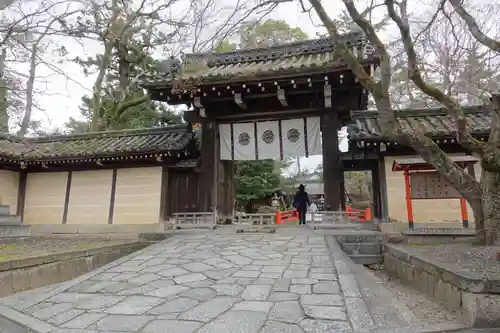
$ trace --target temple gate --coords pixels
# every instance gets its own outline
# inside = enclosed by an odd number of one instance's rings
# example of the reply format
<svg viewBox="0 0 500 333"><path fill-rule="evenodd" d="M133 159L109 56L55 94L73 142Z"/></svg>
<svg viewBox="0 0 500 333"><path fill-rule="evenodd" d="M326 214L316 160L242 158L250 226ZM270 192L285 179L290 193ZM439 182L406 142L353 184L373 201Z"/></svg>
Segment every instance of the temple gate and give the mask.
<svg viewBox="0 0 500 333"><path fill-rule="evenodd" d="M201 124L200 209L204 211L216 211L219 215L228 216L233 215L234 199L234 185L230 185L234 172L234 161L270 158L278 160L288 157L306 156L317 154L323 154L325 210L341 210L343 194L343 172L339 154L338 130L350 120L350 110L364 110L367 105L367 93L343 61L336 56L333 43L330 39L324 38L274 47L235 51L223 53L191 54L184 56L182 65L176 60L166 61L157 76L144 83L153 98L173 104L186 104L192 108L184 113L186 121ZM368 73L372 73L378 62L370 45L362 34L352 33L344 36L343 41L356 54Z"/></svg>

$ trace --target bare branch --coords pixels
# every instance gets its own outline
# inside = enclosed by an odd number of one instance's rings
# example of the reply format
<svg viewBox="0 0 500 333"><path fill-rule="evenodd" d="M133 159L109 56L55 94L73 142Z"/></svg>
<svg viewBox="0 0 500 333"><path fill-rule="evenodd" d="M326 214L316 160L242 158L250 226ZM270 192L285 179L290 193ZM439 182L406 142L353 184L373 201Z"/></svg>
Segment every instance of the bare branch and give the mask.
<svg viewBox="0 0 500 333"><path fill-rule="evenodd" d="M485 144L474 138L471 133L467 125L467 120L460 105L456 101L445 94L437 88L430 85L425 82L421 74L417 58L417 54L413 43L407 18L406 4L406 0L403 0L400 4L401 17L397 14L394 5L394 0L385 0L389 15L397 25L400 31L402 40L408 59L408 66L409 78L426 94L430 96L443 105L450 113L456 122L457 130L457 139L461 145L475 152L482 153L485 146Z"/></svg>
<svg viewBox="0 0 500 333"><path fill-rule="evenodd" d="M470 32L477 40L485 46L499 53L500 53L500 42L493 39L484 34L481 30L475 19L466 11L462 5L462 0L448 0L455 10L458 15L462 18L467 25Z"/></svg>
<svg viewBox="0 0 500 333"><path fill-rule="evenodd" d="M362 85L371 93L374 93L376 85L374 81L364 69L356 57L352 54L344 40L343 41L335 24L326 12L320 0L309 0L323 24L334 41L336 45L336 51L347 64L359 80ZM361 18L362 19L361 24L365 24L365 20ZM348 0L343 2L349 2Z"/></svg>

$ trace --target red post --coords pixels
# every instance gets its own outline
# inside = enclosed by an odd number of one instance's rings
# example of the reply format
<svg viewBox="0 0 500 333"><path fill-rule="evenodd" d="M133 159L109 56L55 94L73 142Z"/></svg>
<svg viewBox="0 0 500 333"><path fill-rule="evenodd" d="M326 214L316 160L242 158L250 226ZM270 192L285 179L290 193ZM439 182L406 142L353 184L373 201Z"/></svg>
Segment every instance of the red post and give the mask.
<svg viewBox="0 0 500 333"><path fill-rule="evenodd" d="M409 227L410 230L414 230L414 224L412 207L411 196L410 177L408 168L404 168L405 189L405 193L407 210Z"/></svg>
<svg viewBox="0 0 500 333"><path fill-rule="evenodd" d="M468 216L466 200L464 198L460 198L461 214L463 224L463 228L468 228Z"/></svg>
<svg viewBox="0 0 500 333"><path fill-rule="evenodd" d="M366 221L370 221L372 220L371 209L369 206L367 209L366 207L365 214L365 219Z"/></svg>
<svg viewBox="0 0 500 333"><path fill-rule="evenodd" d="M276 213L276 224L281 224L281 211L277 210Z"/></svg>
<svg viewBox="0 0 500 333"><path fill-rule="evenodd" d="M347 217L351 217L351 207L350 205L346 205L346 215Z"/></svg>

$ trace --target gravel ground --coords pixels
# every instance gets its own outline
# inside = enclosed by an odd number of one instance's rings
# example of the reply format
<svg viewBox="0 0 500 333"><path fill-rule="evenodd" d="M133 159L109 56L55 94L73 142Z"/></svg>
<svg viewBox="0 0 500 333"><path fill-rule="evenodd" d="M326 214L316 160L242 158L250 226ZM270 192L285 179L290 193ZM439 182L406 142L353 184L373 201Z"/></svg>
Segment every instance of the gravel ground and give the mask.
<svg viewBox="0 0 500 333"><path fill-rule="evenodd" d="M420 245L416 246L408 245L402 245L404 248L416 253L418 252L430 257L434 260L442 264L451 265L458 270L465 270L480 274L489 279L500 279L500 262L497 258L497 253L500 252L500 246L472 246L469 244L449 244L445 245Z"/></svg>
<svg viewBox="0 0 500 333"><path fill-rule="evenodd" d="M0 243L0 261L6 261L10 260L58 253L79 250L83 250L105 246L125 243L128 241L120 240L92 239L88 238L83 239L79 238L39 238L33 237L20 241L4 243Z"/></svg>
<svg viewBox="0 0 500 333"><path fill-rule="evenodd" d="M467 326L467 324L464 320L462 315L458 312L454 311L448 309L445 303L437 301L418 291L408 286L403 285L398 279L391 278L382 270L373 272L376 276L385 282L384 286L392 292L394 296L406 305L410 311L414 313L416 317L431 325L446 323L454 323L454 324Z"/></svg>

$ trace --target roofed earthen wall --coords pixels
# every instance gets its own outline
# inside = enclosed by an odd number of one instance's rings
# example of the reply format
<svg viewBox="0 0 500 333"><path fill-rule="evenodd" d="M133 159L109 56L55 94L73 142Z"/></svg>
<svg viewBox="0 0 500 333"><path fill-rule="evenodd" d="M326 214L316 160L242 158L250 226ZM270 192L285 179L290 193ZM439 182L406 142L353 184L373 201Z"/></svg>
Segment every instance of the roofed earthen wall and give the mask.
<svg viewBox="0 0 500 333"><path fill-rule="evenodd" d="M159 223L162 179L162 167L144 167L142 168L136 168L118 169L116 182L115 203L114 209L113 224L130 224Z"/></svg>
<svg viewBox="0 0 500 333"><path fill-rule="evenodd" d="M68 177L68 172L47 172L45 173L27 173L24 215L24 224L62 224Z"/></svg>
<svg viewBox="0 0 500 333"><path fill-rule="evenodd" d="M112 180L113 170L93 170L91 171L80 171L72 172L68 211L67 220L66 224L108 224L112 185Z"/></svg>
<svg viewBox="0 0 500 333"><path fill-rule="evenodd" d="M112 224L150 224L159 222L161 195L162 167L142 167L140 168L125 168L116 170L116 182ZM90 170L88 171L71 171L68 205L67 209L66 224L83 226L90 225L109 225L109 218L112 192L113 170ZM47 172L43 173L28 173L27 180L24 219L25 224L63 224L66 193L68 184L68 172ZM9 180L0 182L0 189L11 196L6 204L17 203L17 190L18 179L15 174L3 174L4 171L0 171L0 179L5 178ZM10 184L7 191L1 187ZM16 208L14 204L14 212Z"/></svg>
<svg viewBox="0 0 500 333"><path fill-rule="evenodd" d="M14 171L0 170L0 204L10 206L10 214L15 215L17 208L18 193L19 179L19 173Z"/></svg>

